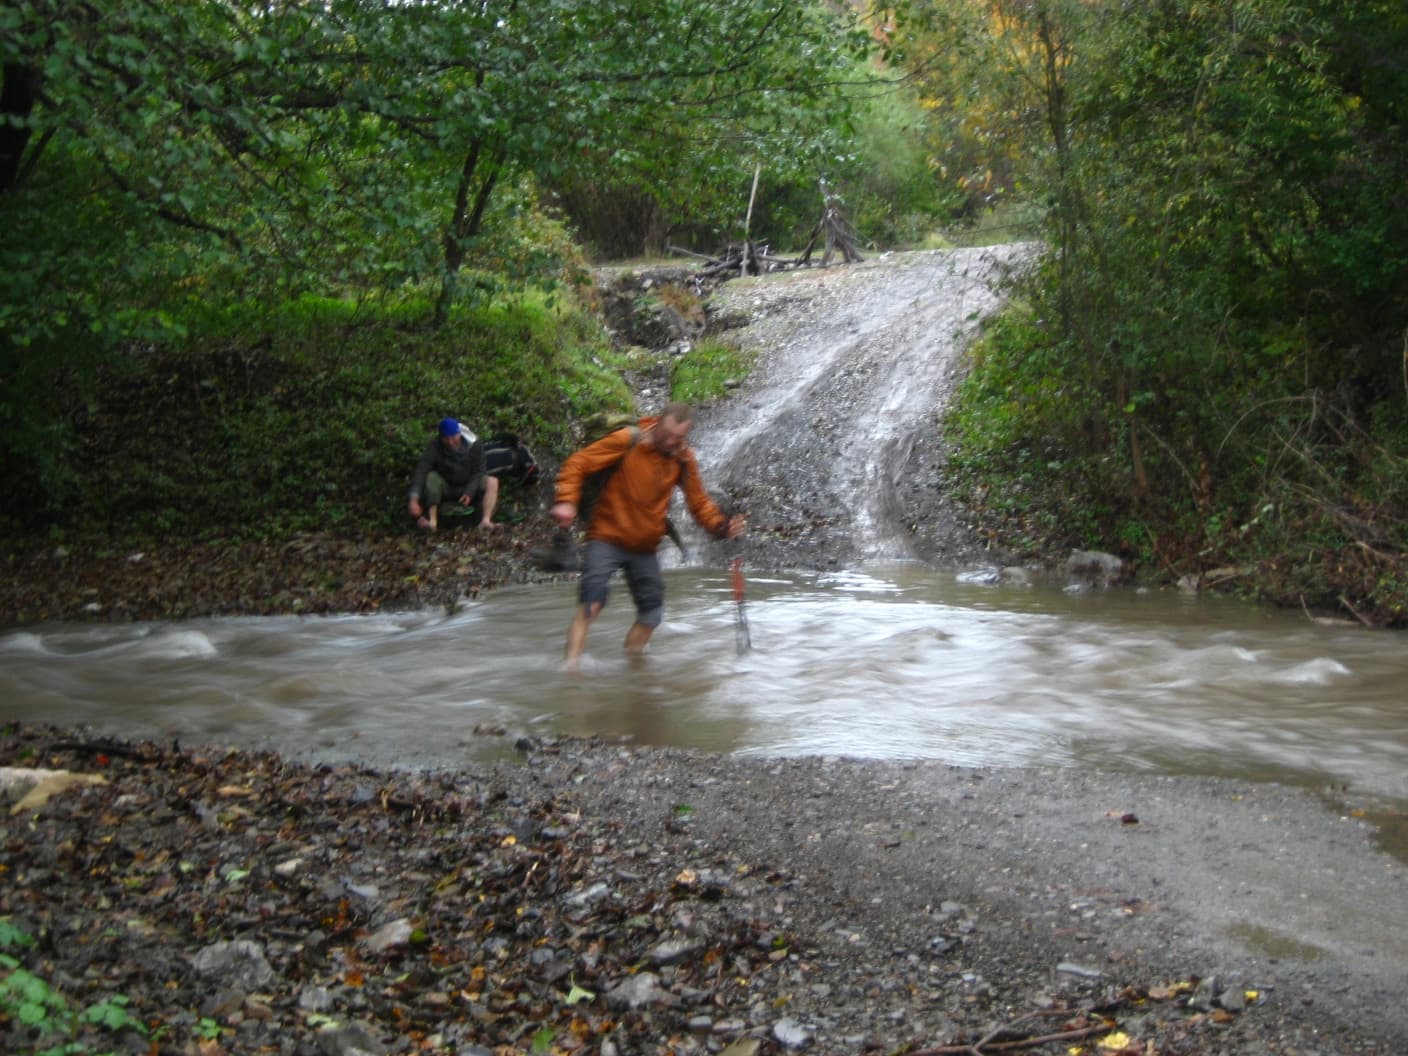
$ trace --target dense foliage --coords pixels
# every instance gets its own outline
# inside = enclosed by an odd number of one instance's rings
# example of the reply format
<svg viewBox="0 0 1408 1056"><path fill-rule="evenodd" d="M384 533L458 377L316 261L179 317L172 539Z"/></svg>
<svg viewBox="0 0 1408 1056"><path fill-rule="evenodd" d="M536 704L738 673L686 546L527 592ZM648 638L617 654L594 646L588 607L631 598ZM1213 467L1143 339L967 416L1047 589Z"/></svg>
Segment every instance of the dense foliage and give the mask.
<svg viewBox="0 0 1408 1056"><path fill-rule="evenodd" d="M869 39L826 11L777 0L726 0L703 6L678 0L545 0L531 5L349 0L271 3L19 0L0 9L0 222L6 233L0 252L0 436L9 488L22 512L60 515L63 502L94 483L78 443L84 421L103 416L109 376L130 372L145 383L202 371L212 355L259 361L259 373L300 370L278 360L283 319L307 298L338 300L361 325L317 336L323 348L352 347L363 363L386 351L388 385L397 358L419 356L419 336L391 350L384 335L431 296L434 327L449 327L459 306L483 306L526 285L572 285L575 250L541 208L539 189L578 170L592 177L621 172L668 187L674 171L716 169L736 154L735 141L768 142L791 159L826 138L843 110L841 70ZM472 331L461 370L490 371L510 348L481 350ZM544 360L521 366L529 376L559 365ZM296 449L266 453L274 462L298 457ZM168 499L160 489L145 498L154 508Z"/></svg>
<svg viewBox="0 0 1408 1056"><path fill-rule="evenodd" d="M992 4L991 44L1025 68L1028 159L1022 189L1045 200L1048 254L1024 286L1024 307L993 331L979 355L956 425L960 466L974 498L987 499L995 529L1028 546L1097 545L1121 549L1154 575L1232 577L1279 598L1342 607L1371 622L1408 622L1408 494L1408 378L1403 367L1408 328L1408 144L1402 132L1408 97L1408 15L1399 4L1248 0L1226 4L1167 0L1151 5L1061 2Z"/></svg>

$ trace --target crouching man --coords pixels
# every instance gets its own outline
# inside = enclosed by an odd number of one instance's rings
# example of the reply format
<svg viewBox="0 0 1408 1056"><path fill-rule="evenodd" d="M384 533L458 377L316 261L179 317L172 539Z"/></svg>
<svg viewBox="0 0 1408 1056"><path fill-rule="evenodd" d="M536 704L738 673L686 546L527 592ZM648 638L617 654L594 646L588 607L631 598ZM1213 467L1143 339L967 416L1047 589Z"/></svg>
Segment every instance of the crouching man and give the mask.
<svg viewBox="0 0 1408 1056"><path fill-rule="evenodd" d="M497 527L491 519L498 500L499 480L486 472L483 445L454 418L445 418L439 424L436 436L432 438L417 464L409 493L408 512L421 530L433 531L438 528L439 507L444 502L454 502L466 507L475 506L480 510L480 527Z"/></svg>

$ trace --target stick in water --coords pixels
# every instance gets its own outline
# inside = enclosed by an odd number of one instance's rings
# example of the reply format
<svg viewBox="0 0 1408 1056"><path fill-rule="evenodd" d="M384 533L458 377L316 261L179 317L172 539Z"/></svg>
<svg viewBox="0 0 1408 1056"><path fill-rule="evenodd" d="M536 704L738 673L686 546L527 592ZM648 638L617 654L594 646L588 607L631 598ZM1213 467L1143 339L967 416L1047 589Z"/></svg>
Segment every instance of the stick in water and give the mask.
<svg viewBox="0 0 1408 1056"><path fill-rule="evenodd" d="M736 605L737 620L736 625L736 636L737 652L741 654L751 649L751 641L744 604L744 582L741 557L734 557L731 564L733 594Z"/></svg>

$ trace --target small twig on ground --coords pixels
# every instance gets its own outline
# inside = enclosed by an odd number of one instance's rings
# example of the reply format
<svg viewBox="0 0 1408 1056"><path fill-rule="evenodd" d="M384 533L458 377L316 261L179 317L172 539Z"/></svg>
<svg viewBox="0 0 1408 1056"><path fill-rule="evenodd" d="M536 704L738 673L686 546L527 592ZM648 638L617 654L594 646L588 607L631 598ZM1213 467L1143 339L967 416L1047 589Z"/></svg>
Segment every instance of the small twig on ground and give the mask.
<svg viewBox="0 0 1408 1056"><path fill-rule="evenodd" d="M906 1056L980 1056L1035 1047L1049 1043L1078 1040L1112 1029L1112 1024L1104 1021L1084 1027L1058 1032L1005 1041L996 1040L1006 1035L1015 1033L1017 1027L1029 1020L1051 1015L1072 1015L1073 1009L1055 1009L1027 1013L994 1028L976 1042L942 1046L910 1052Z"/></svg>
<svg viewBox="0 0 1408 1056"><path fill-rule="evenodd" d="M139 747L130 747L112 741L92 742L65 740L51 743L45 747L43 754L61 751L70 751L84 753L91 755L103 755L139 759L144 759L146 755L145 751Z"/></svg>

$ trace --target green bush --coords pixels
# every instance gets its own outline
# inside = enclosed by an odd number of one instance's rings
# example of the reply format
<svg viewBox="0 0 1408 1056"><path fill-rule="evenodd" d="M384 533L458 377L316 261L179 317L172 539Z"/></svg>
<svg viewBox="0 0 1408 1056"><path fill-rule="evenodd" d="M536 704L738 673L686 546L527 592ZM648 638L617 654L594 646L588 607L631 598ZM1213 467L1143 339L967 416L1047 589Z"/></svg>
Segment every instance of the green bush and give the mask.
<svg viewBox="0 0 1408 1056"><path fill-rule="evenodd" d="M192 312L195 338L182 347L154 346L136 351L119 368L106 371L75 438L76 456L66 463L74 482L45 513L60 530L121 535L178 532L210 537L280 537L296 531L381 529L400 522L410 473L438 418L454 414L484 436L503 430L519 434L543 461L565 454L573 447L572 423L599 408L628 409L631 397L618 372L618 360L597 320L560 291L530 290L498 294L456 309L445 327L433 326L432 296L373 305L320 297L293 298L270 313L238 305L206 318Z"/></svg>
<svg viewBox="0 0 1408 1056"><path fill-rule="evenodd" d="M671 399L697 405L707 404L725 395L729 388L729 383L742 380L750 372L757 354L716 340L704 340L674 362L671 373Z"/></svg>

